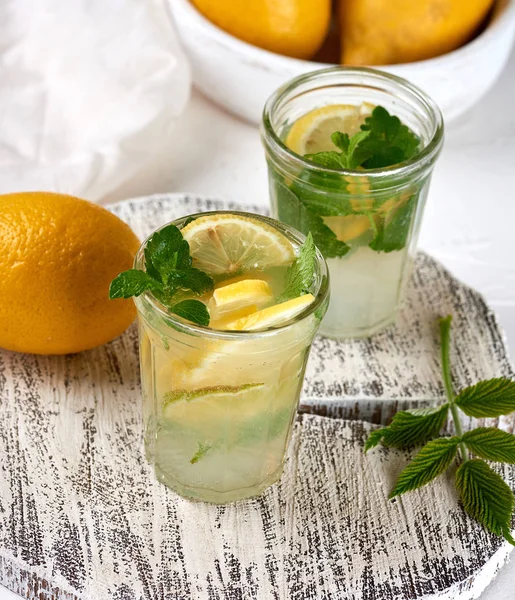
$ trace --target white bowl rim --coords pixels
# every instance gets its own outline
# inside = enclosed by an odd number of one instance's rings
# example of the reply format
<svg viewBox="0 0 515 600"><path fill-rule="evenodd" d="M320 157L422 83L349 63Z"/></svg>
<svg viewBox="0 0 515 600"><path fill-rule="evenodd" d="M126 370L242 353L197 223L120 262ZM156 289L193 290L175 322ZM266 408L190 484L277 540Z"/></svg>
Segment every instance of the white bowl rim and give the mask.
<svg viewBox="0 0 515 600"><path fill-rule="evenodd" d="M324 63L294 58L269 51L244 41L224 31L208 19L188 0L167 0L170 11L175 14L174 4L179 5L185 10L189 18L195 21L205 29L212 37L216 38L233 52L243 53L248 57L249 53L254 55L253 60L260 60L261 64L254 66L269 65L271 60L285 67L296 65L299 69L306 70L306 65L311 66L315 69L333 66L338 66L338 63ZM406 63L396 63L384 65L366 65L378 70L399 69L418 66L425 69L428 65L435 66L449 59L463 56L475 51L481 46L486 44L513 20L515 23L515 0L495 0L489 22L481 33L464 45L450 52L428 59ZM176 27L179 29L179 22Z"/></svg>

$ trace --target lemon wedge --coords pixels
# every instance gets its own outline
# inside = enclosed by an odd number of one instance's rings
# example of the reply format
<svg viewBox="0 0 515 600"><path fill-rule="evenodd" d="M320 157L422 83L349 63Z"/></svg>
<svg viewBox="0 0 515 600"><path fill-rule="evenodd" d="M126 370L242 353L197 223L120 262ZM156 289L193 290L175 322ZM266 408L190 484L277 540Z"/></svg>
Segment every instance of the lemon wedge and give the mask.
<svg viewBox="0 0 515 600"><path fill-rule="evenodd" d="M359 237L371 228L371 221L367 215L348 215L346 216L336 216L322 217L324 222L335 234L338 240L345 242L349 242Z"/></svg>
<svg viewBox="0 0 515 600"><path fill-rule="evenodd" d="M286 145L294 152L301 155L316 153L324 151L334 151L339 149L331 141L331 136L336 130L351 136L358 132L366 117L370 115L374 106L368 103L363 103L358 106L341 104L324 106L313 110L299 118L290 129L285 141Z"/></svg>
<svg viewBox="0 0 515 600"><path fill-rule="evenodd" d="M290 264L295 258L294 249L291 243L281 232L264 222L250 217L228 213L220 213L197 218L182 229L182 235L189 245L194 266L210 274L228 274L257 269Z"/></svg>
<svg viewBox="0 0 515 600"><path fill-rule="evenodd" d="M305 294L297 298L260 310L245 317L236 320L227 324L225 329L236 331L255 331L282 324L290 320L299 314L315 300L313 294Z"/></svg>
<svg viewBox="0 0 515 600"><path fill-rule="evenodd" d="M213 302L213 306L219 314L228 311L234 311L249 305L260 305L271 301L273 297L272 291L270 286L266 281L258 279L243 279L243 280L215 289L212 296Z"/></svg>

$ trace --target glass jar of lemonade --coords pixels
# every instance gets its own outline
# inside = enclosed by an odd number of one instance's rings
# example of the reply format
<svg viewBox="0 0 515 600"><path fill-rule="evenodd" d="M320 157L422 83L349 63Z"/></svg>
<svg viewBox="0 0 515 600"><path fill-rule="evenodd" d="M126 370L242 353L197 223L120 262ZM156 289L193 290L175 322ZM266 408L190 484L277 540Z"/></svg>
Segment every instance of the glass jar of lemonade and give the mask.
<svg viewBox="0 0 515 600"><path fill-rule="evenodd" d="M195 215L173 222L189 245L192 266L212 278L212 288L201 294L179 290L180 304L192 299L203 304L209 311L209 325L190 322L167 309L163 304L165 297L147 290L135 298L139 319L141 371L144 408L145 447L148 459L154 464L158 479L183 496L209 502L224 503L257 495L280 477L297 408L311 343L328 305L328 279L325 261L315 246L288 226L258 215L219 212ZM148 239L136 256L135 269L149 273ZM169 261L177 262L177 255L152 242L152 247Z"/></svg>
<svg viewBox="0 0 515 600"><path fill-rule="evenodd" d="M337 67L314 72L293 79L273 94L267 102L263 116L262 135L268 166L272 212L273 216L305 233L311 232L318 247L326 258L331 275L331 303L320 330L323 335L336 338L369 336L395 321L408 280L433 168L443 142L443 121L439 109L425 93L405 80L379 71L365 68Z"/></svg>

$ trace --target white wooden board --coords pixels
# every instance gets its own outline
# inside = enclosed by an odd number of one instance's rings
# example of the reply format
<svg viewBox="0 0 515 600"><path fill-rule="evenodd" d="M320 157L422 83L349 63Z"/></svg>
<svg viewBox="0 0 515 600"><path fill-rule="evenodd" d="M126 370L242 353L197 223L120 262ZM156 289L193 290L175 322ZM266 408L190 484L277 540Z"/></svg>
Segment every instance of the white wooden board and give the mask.
<svg viewBox="0 0 515 600"><path fill-rule="evenodd" d="M456 499L451 473L430 486L393 503L386 500L389 488L408 457L406 453L379 448L364 457L361 446L372 425L354 419L385 420L397 407L425 403L442 396L435 318L451 311L455 317L453 362L456 386L463 386L482 378L514 375L496 320L479 295L453 279L437 262L422 254L417 260L414 277L399 325L369 340L339 343L318 338L312 352L302 400L304 413L297 423L282 480L259 498L222 507L188 502L156 482L142 455L140 398L136 327L111 343L92 351L61 357L38 357L0 351L0 583L30 599L152 600L313 599L391 600L444 598L475 599L509 555L509 547L466 517ZM170 195L119 204L113 209L143 237L159 225L183 214L229 206L198 198ZM515 488L515 469L505 466L501 474ZM512 430L512 419L505 419L500 426Z"/></svg>

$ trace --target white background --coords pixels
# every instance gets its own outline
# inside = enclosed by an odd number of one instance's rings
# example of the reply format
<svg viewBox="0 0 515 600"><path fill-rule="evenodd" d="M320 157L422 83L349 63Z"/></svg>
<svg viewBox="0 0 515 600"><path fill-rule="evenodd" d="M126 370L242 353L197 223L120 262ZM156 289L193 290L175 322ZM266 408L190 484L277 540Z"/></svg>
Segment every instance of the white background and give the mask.
<svg viewBox="0 0 515 600"><path fill-rule="evenodd" d="M463 281L482 292L496 311L506 332L512 353L515 349L515 51L502 77L495 88L474 108L447 128L445 146L435 170L419 246L436 257ZM195 92L189 106L162 160L105 201L110 201L157 192L196 192L246 203L266 204L268 196L265 164L257 129L228 114ZM506 600L515 598L515 562L503 569L482 596L480 600ZM0 600L14 600L17 596L0 587Z"/></svg>

